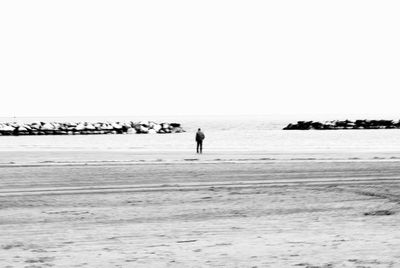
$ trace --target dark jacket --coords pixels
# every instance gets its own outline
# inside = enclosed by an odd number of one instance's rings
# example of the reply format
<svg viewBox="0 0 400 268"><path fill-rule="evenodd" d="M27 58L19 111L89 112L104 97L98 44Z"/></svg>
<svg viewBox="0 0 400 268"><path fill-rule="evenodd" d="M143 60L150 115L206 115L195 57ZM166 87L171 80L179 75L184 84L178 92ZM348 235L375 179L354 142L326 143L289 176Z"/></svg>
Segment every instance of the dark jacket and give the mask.
<svg viewBox="0 0 400 268"><path fill-rule="evenodd" d="M199 142L203 141L205 138L205 136L203 132L199 131L196 133L196 141Z"/></svg>

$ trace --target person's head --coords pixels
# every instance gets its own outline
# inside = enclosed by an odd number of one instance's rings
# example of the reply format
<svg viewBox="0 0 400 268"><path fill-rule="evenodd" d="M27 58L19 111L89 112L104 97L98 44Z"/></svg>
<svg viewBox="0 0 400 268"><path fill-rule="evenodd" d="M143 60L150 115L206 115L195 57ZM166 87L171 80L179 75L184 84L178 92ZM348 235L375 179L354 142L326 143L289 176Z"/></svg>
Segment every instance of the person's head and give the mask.
<svg viewBox="0 0 400 268"><path fill-rule="evenodd" d="M198 131L201 131L201 128L198 128Z"/></svg>

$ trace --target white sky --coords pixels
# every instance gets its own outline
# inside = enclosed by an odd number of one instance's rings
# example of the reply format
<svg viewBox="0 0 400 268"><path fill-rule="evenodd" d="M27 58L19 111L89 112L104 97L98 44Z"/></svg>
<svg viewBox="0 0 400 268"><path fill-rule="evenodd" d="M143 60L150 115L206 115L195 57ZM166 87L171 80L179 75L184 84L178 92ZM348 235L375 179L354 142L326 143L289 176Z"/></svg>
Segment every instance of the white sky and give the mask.
<svg viewBox="0 0 400 268"><path fill-rule="evenodd" d="M243 1L205 1L98 1L73 0L63 1L29 1L0 1L0 116L48 116L174 114L178 115L203 114L398 114L400 107L400 1L321 1Z"/></svg>

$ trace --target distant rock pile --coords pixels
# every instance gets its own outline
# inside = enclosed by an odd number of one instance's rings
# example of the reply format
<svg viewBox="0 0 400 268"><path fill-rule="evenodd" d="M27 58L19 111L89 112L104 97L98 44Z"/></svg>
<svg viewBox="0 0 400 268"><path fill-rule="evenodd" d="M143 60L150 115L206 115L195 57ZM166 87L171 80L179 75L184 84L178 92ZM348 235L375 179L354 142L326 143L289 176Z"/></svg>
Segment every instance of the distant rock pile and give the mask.
<svg viewBox="0 0 400 268"><path fill-rule="evenodd" d="M342 121L337 120L333 121L320 122L316 121L299 121L294 124L290 124L283 128L285 130L312 130L310 129L319 130L327 130L350 129L389 129L400 128L400 121L396 122L392 120L358 120L354 121L346 120Z"/></svg>
<svg viewBox="0 0 400 268"><path fill-rule="evenodd" d="M161 134L172 133L178 133L185 132L179 123L156 123L151 121L131 122L99 122L95 123L87 122L76 122L78 123L68 122L63 123L55 122L38 122L26 124L8 122L6 123L0 123L0 135L8 136L12 135L16 136L23 135L77 135L100 134L150 134L157 133Z"/></svg>

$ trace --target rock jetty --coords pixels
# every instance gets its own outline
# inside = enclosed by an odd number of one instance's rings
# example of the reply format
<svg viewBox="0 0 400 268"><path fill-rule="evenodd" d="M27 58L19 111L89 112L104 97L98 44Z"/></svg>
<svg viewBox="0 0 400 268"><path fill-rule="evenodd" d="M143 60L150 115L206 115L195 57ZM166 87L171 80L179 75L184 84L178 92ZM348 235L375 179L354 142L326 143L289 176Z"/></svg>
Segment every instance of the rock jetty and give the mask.
<svg viewBox="0 0 400 268"><path fill-rule="evenodd" d="M357 120L353 121L347 120L336 120L334 121L327 121L323 122L313 121L299 121L296 123L287 125L283 130L328 130L349 129L391 129L400 128L400 121L386 120Z"/></svg>
<svg viewBox="0 0 400 268"><path fill-rule="evenodd" d="M39 135L77 135L100 134L153 134L157 133L161 134L172 133L178 133L185 132L179 123L159 123L148 121L135 122L129 121L131 122L98 122L94 123L90 122L66 122L62 123L56 122L49 122L19 123L12 122L0 123L0 136Z"/></svg>

